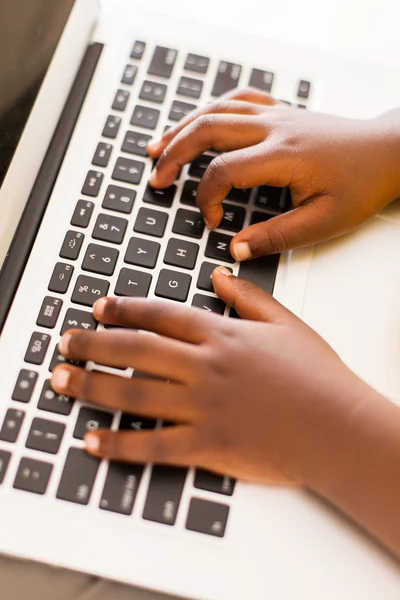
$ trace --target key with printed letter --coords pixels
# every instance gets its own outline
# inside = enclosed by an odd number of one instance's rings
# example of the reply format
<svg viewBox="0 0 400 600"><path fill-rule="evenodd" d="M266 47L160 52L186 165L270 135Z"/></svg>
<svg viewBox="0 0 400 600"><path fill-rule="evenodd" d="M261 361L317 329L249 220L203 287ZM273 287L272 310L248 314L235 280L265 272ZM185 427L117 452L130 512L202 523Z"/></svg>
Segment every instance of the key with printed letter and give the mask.
<svg viewBox="0 0 400 600"><path fill-rule="evenodd" d="M157 190L148 185L146 188L143 199L144 202L157 205L161 207L170 208L172 205L177 187L173 185L163 189Z"/></svg>
<svg viewBox="0 0 400 600"><path fill-rule="evenodd" d="M73 435L74 438L82 440L86 434L92 431L96 431L99 429L110 429L113 419L113 414L103 411L84 407L80 410Z"/></svg>
<svg viewBox="0 0 400 600"><path fill-rule="evenodd" d="M216 157L204 154L195 159L191 164L189 168L189 175L200 179L204 174L206 170L211 162L214 158Z"/></svg>
<svg viewBox="0 0 400 600"><path fill-rule="evenodd" d="M107 476L99 505L101 509L127 515L131 515L138 490L144 470L143 466L139 465L113 462L109 466Z"/></svg>
<svg viewBox="0 0 400 600"><path fill-rule="evenodd" d="M211 96L218 97L225 93L238 87L240 77L242 69L240 65L223 61L221 61L218 68L218 72L212 89Z"/></svg>
<svg viewBox="0 0 400 600"><path fill-rule="evenodd" d="M155 292L155 295L165 298L182 302L186 301L189 291L192 279L190 275L183 273L166 269L162 269L160 273Z"/></svg>
<svg viewBox="0 0 400 600"><path fill-rule="evenodd" d="M169 265L176 266L187 269L193 269L196 263L197 256L199 251L199 245L184 240L180 240L175 238L171 238L168 243L168 244L164 259L164 263Z"/></svg>
<svg viewBox="0 0 400 600"><path fill-rule="evenodd" d="M87 454L86 451L76 448L70 448L67 457L56 497L63 500L83 505L87 505L90 499L97 474L100 463L99 460Z"/></svg>
<svg viewBox="0 0 400 600"><path fill-rule="evenodd" d="M140 297L147 297L152 279L150 274L141 271L124 268L122 268L115 289L115 295L119 296Z"/></svg>
<svg viewBox="0 0 400 600"><path fill-rule="evenodd" d="M139 211L134 227L134 231L157 237L162 237L164 234L168 219L168 214L161 212L141 207Z"/></svg>
<svg viewBox="0 0 400 600"><path fill-rule="evenodd" d="M139 238L133 237L130 241L126 252L124 260L126 263L149 268L155 268L161 245L156 242Z"/></svg>
<svg viewBox="0 0 400 600"><path fill-rule="evenodd" d="M46 355L49 344L51 339L49 335L38 332L34 332L31 337L25 356L24 360L29 363L37 365L41 365L43 362Z"/></svg>
<svg viewBox="0 0 400 600"><path fill-rule="evenodd" d="M177 51L175 50L163 47L157 46L155 49L148 71L148 74L157 76L165 78L169 78L171 76L175 63L177 56Z"/></svg>
<svg viewBox="0 0 400 600"><path fill-rule="evenodd" d="M31 399L38 377L38 373L30 370L22 369L19 374L14 389L12 396L13 400L25 403L28 403Z"/></svg>
<svg viewBox="0 0 400 600"><path fill-rule="evenodd" d="M213 231L210 233L205 252L206 257L233 263L236 261L233 258L230 253L230 243L233 237Z"/></svg>
<svg viewBox="0 0 400 600"><path fill-rule="evenodd" d="M180 201L183 204L195 207L197 207L196 197L197 189L199 184L197 181L187 180L184 184Z"/></svg>
<svg viewBox="0 0 400 600"><path fill-rule="evenodd" d="M204 232L205 226L204 220L200 212L196 211L191 211L183 209L178 209L172 229L173 233L195 238L200 239L202 238Z"/></svg>
<svg viewBox="0 0 400 600"><path fill-rule="evenodd" d="M204 262L201 267L197 283L197 287L202 290L210 292L215 292L212 284L212 274L215 269L221 265L213 264L215 263ZM233 272L231 268L227 268L231 272Z"/></svg>
<svg viewBox="0 0 400 600"><path fill-rule="evenodd" d="M213 312L222 315L224 314L226 305L218 298L201 294L195 294L192 302L192 306L200 308L209 312Z"/></svg>
<svg viewBox="0 0 400 600"><path fill-rule="evenodd" d="M152 521L172 526L175 523L187 475L187 470L183 468L179 468L163 466L154 466L149 486L148 493L143 513L143 518Z"/></svg>

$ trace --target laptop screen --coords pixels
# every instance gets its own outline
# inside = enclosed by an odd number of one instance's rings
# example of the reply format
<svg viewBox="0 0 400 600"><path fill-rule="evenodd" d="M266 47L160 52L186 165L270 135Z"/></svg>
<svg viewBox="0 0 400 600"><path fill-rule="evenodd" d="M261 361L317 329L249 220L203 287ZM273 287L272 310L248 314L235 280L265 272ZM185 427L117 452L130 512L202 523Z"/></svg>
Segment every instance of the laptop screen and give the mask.
<svg viewBox="0 0 400 600"><path fill-rule="evenodd" d="M4 180L39 90L75 0L0 0L0 188Z"/></svg>

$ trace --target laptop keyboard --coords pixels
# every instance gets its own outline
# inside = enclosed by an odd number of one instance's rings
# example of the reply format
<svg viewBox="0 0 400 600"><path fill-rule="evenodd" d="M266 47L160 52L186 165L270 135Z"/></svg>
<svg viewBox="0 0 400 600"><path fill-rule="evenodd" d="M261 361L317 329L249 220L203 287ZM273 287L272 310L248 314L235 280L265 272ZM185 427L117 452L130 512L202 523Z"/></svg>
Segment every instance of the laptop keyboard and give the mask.
<svg viewBox="0 0 400 600"><path fill-rule="evenodd" d="M99 475L100 461L85 453L81 442L87 432L102 428L136 431L172 425L127 414L115 414L78 403L80 409L72 411L77 400L53 392L50 383L51 371L65 361L57 346L60 336L71 327L94 331L99 327L90 310L97 299L108 294L137 297L155 296L184 304L192 290L191 305L223 315L231 313L213 291L210 274L217 265L238 270L228 249L232 236L246 225L261 222L290 208L289 190L267 187L231 191L223 205L224 216L217 231L208 232L196 204L196 192L199 181L215 155L206 152L181 171L175 184L164 190L155 190L147 186L141 199L137 187L142 181L147 162L147 145L159 123L178 54L175 49L157 47L151 51L143 41L135 41L114 97L81 192L81 196L71 214L70 228L65 231L43 301L16 380L11 403L0 429L0 485L4 480L12 457L13 445L19 443L36 452L21 459L12 485L16 489L40 495L47 494L57 457L63 444L69 446L56 489L56 499L86 506L92 502L92 492ZM192 473L191 486L187 485L188 469L113 463L103 470L102 492L97 504L100 511L130 516L135 510L135 502L141 485L147 485L141 519L165 525L174 526L186 490L190 496L185 521L187 530L218 537L224 537L231 508L229 498L234 495L235 480L199 469ZM176 96L167 108L164 130L179 121L198 105L208 76L213 78L211 96L216 97L237 87L242 73L242 65L221 61L214 76L210 71L210 58L188 53L175 92ZM246 84L273 93L275 73L254 68ZM123 132L122 147L115 144L134 94L137 101L132 107L129 129ZM27 417L23 407L34 402L38 410L21 440L21 431ZM299 80L297 97L304 103L310 94L311 82ZM44 383L39 377L39 366L49 369ZM106 181L105 169L111 164L115 160L110 181ZM252 268L249 262L244 268L248 277ZM111 287L110 278L117 274L116 284ZM150 469L150 475L144 483L145 469ZM172 224L171 234L166 234L169 220ZM96 204L102 209L94 219ZM135 371L134 378L147 376ZM67 427L70 419L74 419L73 427ZM145 65L144 56L151 58Z"/></svg>

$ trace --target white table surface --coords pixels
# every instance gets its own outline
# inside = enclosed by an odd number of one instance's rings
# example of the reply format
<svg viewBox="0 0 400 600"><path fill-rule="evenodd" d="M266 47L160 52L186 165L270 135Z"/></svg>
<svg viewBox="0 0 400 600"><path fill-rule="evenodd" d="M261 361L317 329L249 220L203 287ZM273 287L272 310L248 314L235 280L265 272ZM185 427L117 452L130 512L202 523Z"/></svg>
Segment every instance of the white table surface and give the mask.
<svg viewBox="0 0 400 600"><path fill-rule="evenodd" d="M379 65L384 64L400 69L400 0L126 0L126 2L146 7L146 9L172 15L192 14L197 21L219 25L301 45L333 52ZM115 0L100 0L106 9L110 8Z"/></svg>

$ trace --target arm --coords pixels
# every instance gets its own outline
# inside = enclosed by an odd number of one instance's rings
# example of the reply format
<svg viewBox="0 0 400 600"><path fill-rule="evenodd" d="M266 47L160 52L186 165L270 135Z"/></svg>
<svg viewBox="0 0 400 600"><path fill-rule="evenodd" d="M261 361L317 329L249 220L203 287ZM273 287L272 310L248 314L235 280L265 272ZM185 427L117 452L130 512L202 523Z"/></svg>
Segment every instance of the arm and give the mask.
<svg viewBox="0 0 400 600"><path fill-rule="evenodd" d="M248 228L235 236L230 250L238 261L324 241L344 233L362 223L400 195L400 109L371 120L348 119L290 108L281 104L266 94L250 90L235 93L232 99L223 99L189 115L182 123L148 146L151 156L160 158L151 182L156 187L164 187L172 184L179 168L209 148L214 148L225 153L211 162L198 187L197 202L210 227L217 227L222 216L221 204L232 186L242 188L264 185L290 187L294 209L285 214Z"/></svg>

